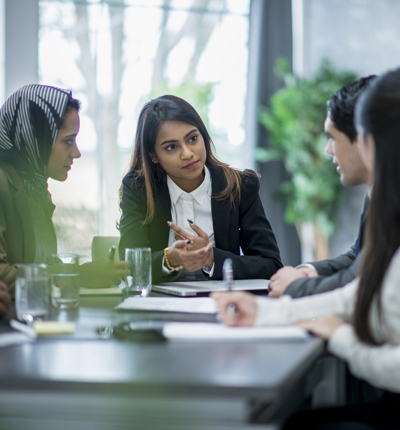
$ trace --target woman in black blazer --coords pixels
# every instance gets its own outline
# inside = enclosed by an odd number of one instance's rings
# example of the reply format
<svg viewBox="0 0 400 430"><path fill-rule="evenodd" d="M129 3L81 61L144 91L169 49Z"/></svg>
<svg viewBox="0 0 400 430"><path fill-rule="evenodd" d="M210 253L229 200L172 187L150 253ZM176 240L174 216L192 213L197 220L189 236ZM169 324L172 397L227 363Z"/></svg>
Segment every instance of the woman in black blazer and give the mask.
<svg viewBox="0 0 400 430"><path fill-rule="evenodd" d="M201 118L191 105L178 97L167 95L150 101L143 108L138 121L134 150L129 171L123 180L121 189L120 254L122 259L126 248L150 247L152 251L152 261L153 281L222 279L222 266L225 258L232 258L235 279L268 278L282 266L274 234L264 212L259 195L259 179L255 172L248 170L240 172L219 161L213 153L213 143Z"/></svg>

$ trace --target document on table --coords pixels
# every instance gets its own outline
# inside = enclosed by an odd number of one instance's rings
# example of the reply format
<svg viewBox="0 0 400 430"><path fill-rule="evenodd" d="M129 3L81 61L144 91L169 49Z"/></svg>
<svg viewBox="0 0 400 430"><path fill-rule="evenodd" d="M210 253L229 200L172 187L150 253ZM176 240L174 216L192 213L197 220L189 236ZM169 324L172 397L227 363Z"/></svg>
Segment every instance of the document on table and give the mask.
<svg viewBox="0 0 400 430"><path fill-rule="evenodd" d="M163 328L163 335L167 338L174 341L248 341L263 340L302 341L306 339L310 336L304 329L294 326L280 326L258 327L229 327L216 323L166 323Z"/></svg>
<svg viewBox="0 0 400 430"><path fill-rule="evenodd" d="M5 333L1 333L0 336L0 347L2 347L21 344L22 343L32 342L34 340L25 334L16 332L7 332Z"/></svg>
<svg viewBox="0 0 400 430"><path fill-rule="evenodd" d="M114 309L121 310L157 311L190 313L215 314L217 310L215 300L209 297L193 298L155 297L129 297Z"/></svg>

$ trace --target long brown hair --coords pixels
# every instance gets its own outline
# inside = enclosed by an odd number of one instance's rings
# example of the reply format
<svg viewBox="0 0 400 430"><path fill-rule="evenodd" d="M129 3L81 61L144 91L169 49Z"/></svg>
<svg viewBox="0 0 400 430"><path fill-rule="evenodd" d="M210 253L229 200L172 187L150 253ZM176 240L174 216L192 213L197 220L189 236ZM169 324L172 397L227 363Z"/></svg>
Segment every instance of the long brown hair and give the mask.
<svg viewBox="0 0 400 430"><path fill-rule="evenodd" d="M180 121L195 126L199 131L203 137L206 149L206 164L218 166L222 168L227 184L224 190L220 193L211 197L216 200L224 200L229 197L232 207L237 197L240 201L241 193L240 189L242 174L250 175L249 171L243 173L218 160L214 154L215 147L203 121L195 109L186 101L178 97L171 95L165 95L152 100L145 104L139 116L135 140L134 148L129 169L129 172L135 172L138 178L143 179L147 197L147 214L144 223L148 223L153 219L155 207L154 202L153 190L155 181L166 181L166 174L163 168L158 164L151 162L150 154L155 152L155 143L158 132L162 124L166 121L171 120Z"/></svg>
<svg viewBox="0 0 400 430"><path fill-rule="evenodd" d="M377 344L371 329L369 316L372 304L377 300L379 316L382 317L381 306L382 287L385 274L395 253L400 246L400 97L400 68L387 73L373 83L371 87L361 97L356 110L356 119L357 127L362 133L371 135L375 142L375 155L374 178L366 231L366 243L362 261L360 279L354 314L354 323L356 332L360 340L373 345Z"/></svg>

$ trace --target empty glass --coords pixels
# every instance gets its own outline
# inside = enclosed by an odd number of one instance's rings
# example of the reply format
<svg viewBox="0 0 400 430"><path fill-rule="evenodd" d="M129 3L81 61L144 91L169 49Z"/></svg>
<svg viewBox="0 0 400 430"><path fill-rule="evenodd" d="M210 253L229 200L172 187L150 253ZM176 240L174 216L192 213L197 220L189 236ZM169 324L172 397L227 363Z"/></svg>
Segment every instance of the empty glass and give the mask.
<svg viewBox="0 0 400 430"><path fill-rule="evenodd" d="M62 253L60 254L55 254L52 256L51 275L51 297L53 306L63 309L79 306L80 290L79 259L79 254Z"/></svg>
<svg viewBox="0 0 400 430"><path fill-rule="evenodd" d="M126 280L126 291L128 295L140 294L142 296L148 296L151 290L152 280L152 271L151 248L139 248L129 249L129 248L125 250L125 259L129 264L130 274Z"/></svg>
<svg viewBox="0 0 400 430"><path fill-rule="evenodd" d="M48 315L49 295L47 268L45 264L17 264L16 281L16 308L17 318L30 324L35 320L41 320L46 319Z"/></svg>

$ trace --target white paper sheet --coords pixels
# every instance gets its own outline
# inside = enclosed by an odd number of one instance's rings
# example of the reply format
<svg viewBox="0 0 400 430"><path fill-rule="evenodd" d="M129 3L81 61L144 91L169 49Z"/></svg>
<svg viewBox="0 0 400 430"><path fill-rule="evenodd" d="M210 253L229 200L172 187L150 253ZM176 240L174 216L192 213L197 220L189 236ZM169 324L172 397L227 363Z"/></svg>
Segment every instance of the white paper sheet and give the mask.
<svg viewBox="0 0 400 430"><path fill-rule="evenodd" d="M214 314L216 313L216 303L214 299L208 297L194 298L154 297L129 297L116 307L117 310L132 310L176 312L191 313Z"/></svg>
<svg viewBox="0 0 400 430"><path fill-rule="evenodd" d="M9 332L7 333L0 334L0 347L4 347L13 345L17 345L22 343L31 342L34 340L25 334L16 332Z"/></svg>
<svg viewBox="0 0 400 430"><path fill-rule="evenodd" d="M308 338L309 334L302 328L294 326L246 327L229 327L216 323L166 323L163 328L163 333L166 338L176 341L245 341L264 340L303 340Z"/></svg>

